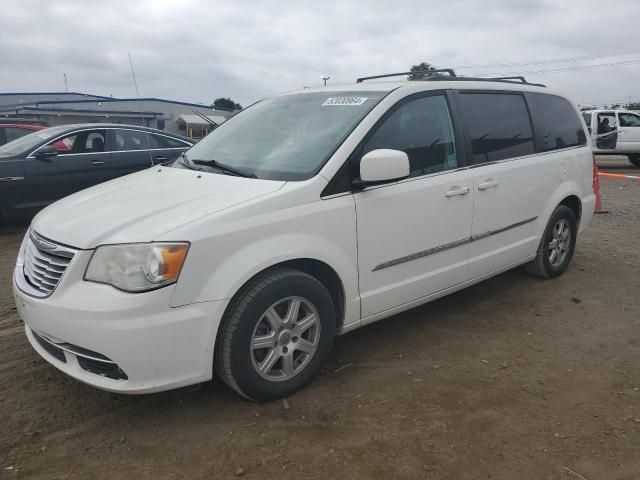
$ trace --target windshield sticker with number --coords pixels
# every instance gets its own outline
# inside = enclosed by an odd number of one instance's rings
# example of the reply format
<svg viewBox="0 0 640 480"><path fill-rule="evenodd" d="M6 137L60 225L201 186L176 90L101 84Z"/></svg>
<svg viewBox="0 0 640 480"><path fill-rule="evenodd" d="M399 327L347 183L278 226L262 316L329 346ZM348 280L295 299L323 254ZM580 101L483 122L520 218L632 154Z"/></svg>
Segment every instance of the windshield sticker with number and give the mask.
<svg viewBox="0 0 640 480"><path fill-rule="evenodd" d="M358 106L364 104L368 99L368 97L358 97L347 96L343 97L332 97L327 99L321 106Z"/></svg>

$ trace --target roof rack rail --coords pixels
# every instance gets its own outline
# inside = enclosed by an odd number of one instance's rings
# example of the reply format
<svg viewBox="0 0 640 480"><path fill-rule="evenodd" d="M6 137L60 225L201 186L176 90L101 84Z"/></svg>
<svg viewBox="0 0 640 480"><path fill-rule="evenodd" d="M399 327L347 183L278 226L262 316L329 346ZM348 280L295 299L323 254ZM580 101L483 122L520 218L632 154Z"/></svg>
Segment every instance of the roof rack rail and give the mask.
<svg viewBox="0 0 640 480"><path fill-rule="evenodd" d="M522 76L502 76L500 77L479 78L476 80L492 81L505 82L516 83L520 83L528 85L544 87L546 88L546 85L537 83L533 83L529 82Z"/></svg>
<svg viewBox="0 0 640 480"><path fill-rule="evenodd" d="M384 78L416 74L426 74L428 77L421 79L425 81L481 81L492 82L515 83L546 88L546 85L538 83L530 83L522 76L485 77L458 77L452 69L439 69L437 70L406 72L380 75L374 76L362 77L357 79L355 83L362 83L363 81ZM440 73L447 73L449 76L440 75Z"/></svg>
<svg viewBox="0 0 640 480"><path fill-rule="evenodd" d="M522 76L501 76L497 77L488 77L488 79L493 80L508 80L519 81L522 83L528 83L524 77Z"/></svg>
<svg viewBox="0 0 640 480"><path fill-rule="evenodd" d="M446 73L450 76L446 79L457 77L453 69L436 69L434 70L429 70L415 71L395 73L364 77L358 78L355 83L361 83L366 80L370 80L384 78L417 74L424 74L430 77L438 78L442 78L442 76L437 74Z"/></svg>

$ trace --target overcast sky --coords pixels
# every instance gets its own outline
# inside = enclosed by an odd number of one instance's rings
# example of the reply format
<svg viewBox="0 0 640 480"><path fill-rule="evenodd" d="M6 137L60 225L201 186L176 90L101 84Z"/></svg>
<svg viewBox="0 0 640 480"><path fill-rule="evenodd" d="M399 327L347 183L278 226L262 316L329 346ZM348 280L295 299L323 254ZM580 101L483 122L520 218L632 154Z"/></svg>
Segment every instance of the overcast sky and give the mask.
<svg viewBox="0 0 640 480"><path fill-rule="evenodd" d="M478 75L554 70L609 63L637 62L624 66L554 73L527 73L528 78L568 92L577 103L623 101L640 98L640 45L638 41L639 0L454 0L440 1L416 0L303 1L271 0L256 1L142 0L24 0L3 2L0 12L0 92L64 91L63 72L67 74L69 90L118 97L135 97L128 56L131 51L141 95L210 104L215 97L226 96L246 105L263 97L321 83L320 74L331 76L330 83L350 83L358 76L407 70L413 64L425 61L440 66L457 66L517 63L634 51L638 53L586 59L580 61L457 70L460 74Z"/></svg>

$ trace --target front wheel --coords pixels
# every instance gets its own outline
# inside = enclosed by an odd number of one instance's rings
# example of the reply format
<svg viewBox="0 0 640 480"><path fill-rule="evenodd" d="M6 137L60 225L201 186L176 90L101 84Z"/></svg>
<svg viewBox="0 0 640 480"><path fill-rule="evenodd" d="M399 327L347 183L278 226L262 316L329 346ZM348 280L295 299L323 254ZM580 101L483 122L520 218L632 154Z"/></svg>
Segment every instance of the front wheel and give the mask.
<svg viewBox="0 0 640 480"><path fill-rule="evenodd" d="M335 335L336 317L332 297L322 283L315 278L303 272L291 269L278 269L260 275L248 283L233 299L223 319L217 341L214 365L219 376L232 388L245 397L258 401L266 401L286 396L301 388L313 378L330 352Z"/></svg>
<svg viewBox="0 0 640 480"><path fill-rule="evenodd" d="M632 164L637 167L640 167L640 154L635 154L631 155L628 155L628 159L630 162Z"/></svg>
<svg viewBox="0 0 640 480"><path fill-rule="evenodd" d="M541 240L534 260L524 266L526 271L533 275L544 278L552 278L557 277L563 273L568 267L572 259L575 248L577 233L577 221L574 213L571 209L564 205L559 205L553 213L549 221Z"/></svg>

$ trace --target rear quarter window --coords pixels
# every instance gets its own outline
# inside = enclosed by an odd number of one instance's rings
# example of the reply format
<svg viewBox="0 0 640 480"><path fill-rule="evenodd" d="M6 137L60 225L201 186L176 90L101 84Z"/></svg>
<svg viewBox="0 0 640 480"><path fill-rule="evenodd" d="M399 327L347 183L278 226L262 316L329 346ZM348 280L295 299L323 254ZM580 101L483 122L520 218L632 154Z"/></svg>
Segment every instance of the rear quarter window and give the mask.
<svg viewBox="0 0 640 480"><path fill-rule="evenodd" d="M564 98L555 95L540 93L527 93L526 96L533 119L536 133L536 150L544 152L566 148L586 145L586 134L574 107Z"/></svg>

